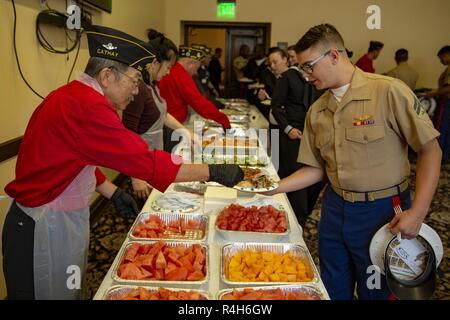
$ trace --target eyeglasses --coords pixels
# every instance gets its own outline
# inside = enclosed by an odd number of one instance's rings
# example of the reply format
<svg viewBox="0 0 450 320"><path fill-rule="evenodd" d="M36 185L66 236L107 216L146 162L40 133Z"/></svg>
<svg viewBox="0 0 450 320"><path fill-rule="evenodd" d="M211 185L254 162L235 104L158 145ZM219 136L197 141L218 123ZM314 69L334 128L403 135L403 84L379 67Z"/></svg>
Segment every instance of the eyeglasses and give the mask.
<svg viewBox="0 0 450 320"><path fill-rule="evenodd" d="M313 69L314 65L316 64L328 55L330 54L333 49L330 49L314 60L312 61L299 66L300 70L307 75L311 75L312 74L314 70ZM341 53L345 51L343 50L336 50Z"/></svg>
<svg viewBox="0 0 450 320"><path fill-rule="evenodd" d="M144 78L140 77L137 79L134 78L118 70L116 67L112 66L108 68L110 69L114 69L117 72L125 76L131 80L133 84L134 88L138 88L143 81L143 79Z"/></svg>

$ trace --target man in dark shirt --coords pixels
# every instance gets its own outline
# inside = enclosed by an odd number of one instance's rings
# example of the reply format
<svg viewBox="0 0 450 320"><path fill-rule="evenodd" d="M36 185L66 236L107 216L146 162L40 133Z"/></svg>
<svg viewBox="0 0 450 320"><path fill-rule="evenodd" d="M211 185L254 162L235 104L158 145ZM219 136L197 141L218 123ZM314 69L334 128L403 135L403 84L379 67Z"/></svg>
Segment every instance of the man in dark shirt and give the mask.
<svg viewBox="0 0 450 320"><path fill-rule="evenodd" d="M220 96L220 91L221 75L224 69L223 68L220 62L220 59L222 55L222 49L220 48L216 48L215 53L211 60L209 64L209 68L210 80L215 89L219 94Z"/></svg>

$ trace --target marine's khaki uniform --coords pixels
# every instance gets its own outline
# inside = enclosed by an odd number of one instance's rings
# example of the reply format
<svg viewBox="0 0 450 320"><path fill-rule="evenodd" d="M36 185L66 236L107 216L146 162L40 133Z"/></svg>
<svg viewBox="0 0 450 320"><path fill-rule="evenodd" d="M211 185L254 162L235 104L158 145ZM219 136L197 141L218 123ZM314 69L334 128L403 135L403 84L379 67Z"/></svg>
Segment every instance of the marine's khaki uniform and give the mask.
<svg viewBox="0 0 450 320"><path fill-rule="evenodd" d="M439 136L439 132L435 130L431 121L414 94L403 82L392 78L366 73L356 68L350 88L339 104L330 91L324 94L309 110L306 121L304 134L300 149L298 161L307 165L325 169L331 184L344 190L358 192L367 192L385 189L402 183L410 175L410 167L408 159L408 144L417 152L427 143Z"/></svg>
<svg viewBox="0 0 450 320"><path fill-rule="evenodd" d="M415 90L416 86L419 76L419 74L406 62L401 62L397 67L391 70L386 74L387 76L395 78L401 80L409 86L411 90Z"/></svg>

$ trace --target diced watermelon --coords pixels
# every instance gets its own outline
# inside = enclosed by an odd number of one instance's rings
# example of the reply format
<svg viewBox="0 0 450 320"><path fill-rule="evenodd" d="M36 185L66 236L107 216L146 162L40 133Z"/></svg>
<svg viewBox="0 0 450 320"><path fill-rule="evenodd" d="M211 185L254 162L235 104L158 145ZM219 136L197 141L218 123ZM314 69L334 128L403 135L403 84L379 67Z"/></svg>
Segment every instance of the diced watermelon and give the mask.
<svg viewBox="0 0 450 320"><path fill-rule="evenodd" d="M141 271L139 267L132 263L128 263L121 274L120 277L127 280L138 280L142 278L143 276Z"/></svg>
<svg viewBox="0 0 450 320"><path fill-rule="evenodd" d="M200 262L195 261L193 265L193 269L196 271L202 271L203 269L203 264L199 263Z"/></svg>
<svg viewBox="0 0 450 320"><path fill-rule="evenodd" d="M131 262L134 261L140 247L140 245L136 243L134 244L132 244L128 249L125 255L124 260L125 261Z"/></svg>
<svg viewBox="0 0 450 320"><path fill-rule="evenodd" d="M167 263L163 253L160 251L156 259L155 266L156 269L161 270L165 269L167 265Z"/></svg>
<svg viewBox="0 0 450 320"><path fill-rule="evenodd" d="M152 246L148 253L156 256L165 246L166 245L165 242L161 241L160 241L156 243L152 245Z"/></svg>
<svg viewBox="0 0 450 320"><path fill-rule="evenodd" d="M182 267L180 267L170 273L166 275L166 280L171 281L186 281L188 275L188 271L186 268Z"/></svg>
<svg viewBox="0 0 450 320"><path fill-rule="evenodd" d="M180 258L179 262L181 263L183 267L184 267L189 271L187 272L191 273L195 271L192 264L189 259L185 256L185 257Z"/></svg>
<svg viewBox="0 0 450 320"><path fill-rule="evenodd" d="M164 280L165 278L163 270L155 270L154 275L156 280Z"/></svg>
<svg viewBox="0 0 450 320"><path fill-rule="evenodd" d="M188 254L184 256L189 260L191 264L194 264L195 258L196 257L194 253L192 252L191 252Z"/></svg>
<svg viewBox="0 0 450 320"><path fill-rule="evenodd" d="M151 278L153 274L145 269L141 267L140 270L142 274L142 277L138 280L142 280Z"/></svg>
<svg viewBox="0 0 450 320"><path fill-rule="evenodd" d="M196 271L192 273L188 276L187 280L190 281L199 281L204 279L205 278L205 274L204 276L203 272L199 271Z"/></svg>
<svg viewBox="0 0 450 320"><path fill-rule="evenodd" d="M144 260L142 261L142 265L141 267L151 272L154 270L154 266L153 262L154 260L154 256L152 255L146 255Z"/></svg>
<svg viewBox="0 0 450 320"><path fill-rule="evenodd" d="M170 262L167 265L166 269L165 267L165 273L166 275L171 272L177 269L177 267L174 263Z"/></svg>
<svg viewBox="0 0 450 320"><path fill-rule="evenodd" d="M180 225L181 233L184 235L186 232L186 223L185 219L180 219Z"/></svg>

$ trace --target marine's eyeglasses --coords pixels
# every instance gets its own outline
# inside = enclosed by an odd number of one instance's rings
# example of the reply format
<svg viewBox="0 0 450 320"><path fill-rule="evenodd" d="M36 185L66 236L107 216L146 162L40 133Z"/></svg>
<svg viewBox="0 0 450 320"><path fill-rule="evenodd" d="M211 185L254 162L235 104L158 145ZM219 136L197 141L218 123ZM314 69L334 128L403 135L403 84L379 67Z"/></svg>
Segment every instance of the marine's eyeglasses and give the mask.
<svg viewBox="0 0 450 320"><path fill-rule="evenodd" d="M313 67L320 61L328 55L330 54L333 49L330 49L321 55L317 58L310 62L308 62L302 65L299 65L299 69L306 75L310 75L312 74L314 70ZM341 53L345 51L343 50L336 50Z"/></svg>

